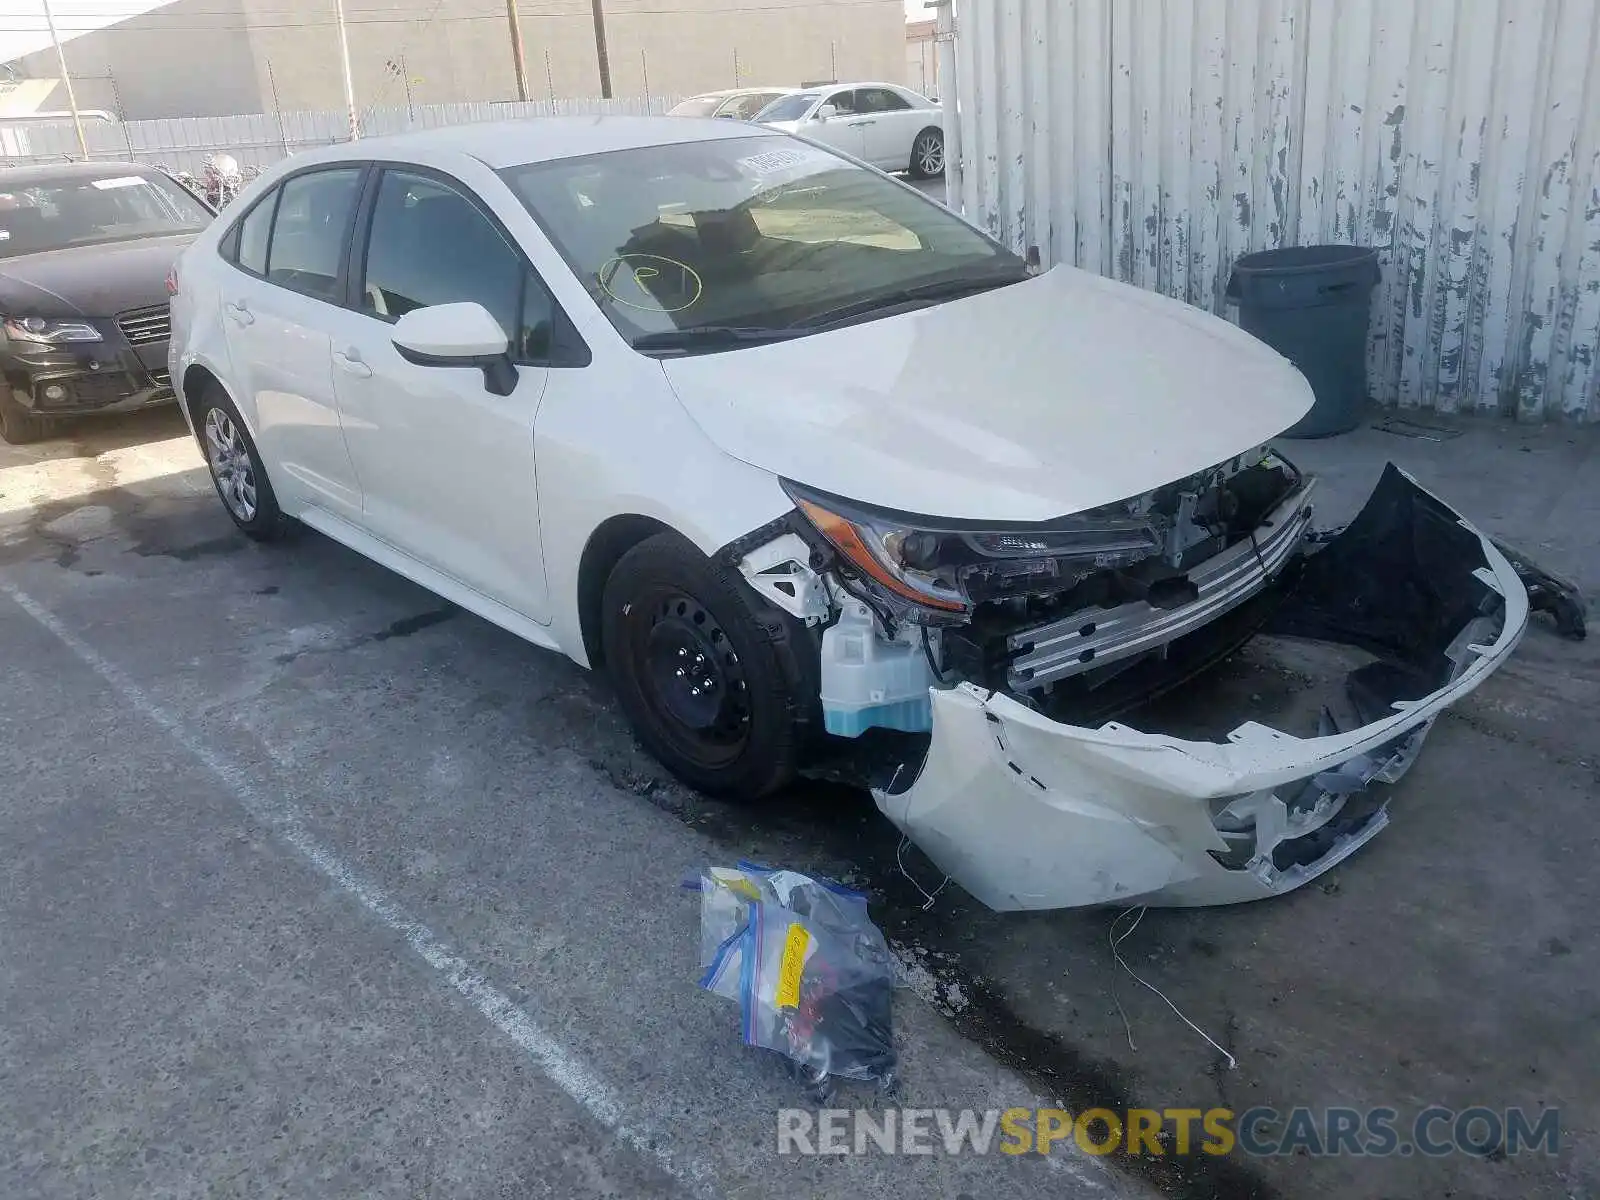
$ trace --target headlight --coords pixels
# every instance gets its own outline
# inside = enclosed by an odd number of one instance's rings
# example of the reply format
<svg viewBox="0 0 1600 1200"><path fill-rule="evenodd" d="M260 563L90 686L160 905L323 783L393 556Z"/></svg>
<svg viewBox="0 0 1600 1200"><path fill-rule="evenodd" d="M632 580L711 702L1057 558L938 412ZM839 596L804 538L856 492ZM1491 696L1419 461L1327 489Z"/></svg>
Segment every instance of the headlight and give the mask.
<svg viewBox="0 0 1600 1200"><path fill-rule="evenodd" d="M1159 553L1161 536L1149 522L1129 515L1125 508L1100 509L1036 525L1007 529L987 529L973 523L912 518L874 510L785 482L785 487L803 515L855 569L894 596L940 613L964 613L975 603L1000 597L1061 592L1099 571L1129 566Z"/></svg>
<svg viewBox="0 0 1600 1200"><path fill-rule="evenodd" d="M10 340L48 345L102 341L101 334L93 326L81 321L65 320L53 320L37 317L8 317L3 320L3 329Z"/></svg>

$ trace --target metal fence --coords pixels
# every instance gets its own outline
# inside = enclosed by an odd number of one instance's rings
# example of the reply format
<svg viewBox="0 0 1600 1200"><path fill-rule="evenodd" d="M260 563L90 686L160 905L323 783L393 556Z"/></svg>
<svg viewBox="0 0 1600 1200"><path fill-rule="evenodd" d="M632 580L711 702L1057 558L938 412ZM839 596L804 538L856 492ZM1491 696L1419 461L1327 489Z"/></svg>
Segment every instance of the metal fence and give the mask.
<svg viewBox="0 0 1600 1200"><path fill-rule="evenodd" d="M199 176L208 155L225 152L233 156L244 170L265 168L297 152L348 140L349 117L343 110L117 122L86 122L83 129L91 160L136 160ZM654 97L513 102L483 102L374 108L361 113L360 131L366 137L410 130L488 121L551 116L642 115L663 113L676 101L672 98ZM39 124L0 127L0 162L10 165L82 159L77 134L70 120Z"/></svg>

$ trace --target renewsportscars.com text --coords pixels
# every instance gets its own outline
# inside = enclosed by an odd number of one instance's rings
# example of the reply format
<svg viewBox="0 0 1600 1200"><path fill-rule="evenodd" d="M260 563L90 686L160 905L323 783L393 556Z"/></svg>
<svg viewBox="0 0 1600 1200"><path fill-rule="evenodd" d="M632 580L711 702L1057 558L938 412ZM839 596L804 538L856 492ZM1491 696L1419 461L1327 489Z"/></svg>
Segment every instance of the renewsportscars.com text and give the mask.
<svg viewBox="0 0 1600 1200"><path fill-rule="evenodd" d="M1559 1152L1559 1110L1475 1107L1457 1110L1433 1105L1405 1117L1394 1108L1253 1108L1236 1113L1226 1108L1104 1109L1011 1108L1006 1110L938 1109L781 1109L777 1115L777 1149L780 1154L819 1155L1047 1154L1072 1150L1093 1155L1175 1156L1202 1155L1422 1156L1437 1157L1461 1153L1480 1157Z"/></svg>

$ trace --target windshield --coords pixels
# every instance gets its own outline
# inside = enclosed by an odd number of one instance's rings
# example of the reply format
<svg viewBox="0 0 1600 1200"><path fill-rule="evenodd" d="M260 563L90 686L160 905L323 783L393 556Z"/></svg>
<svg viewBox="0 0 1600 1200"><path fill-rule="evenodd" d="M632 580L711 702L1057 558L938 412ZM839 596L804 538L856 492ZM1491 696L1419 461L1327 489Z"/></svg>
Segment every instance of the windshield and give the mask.
<svg viewBox="0 0 1600 1200"><path fill-rule="evenodd" d="M198 232L211 220L211 212L171 180L153 173L46 179L12 191L0 191L0 258L81 245Z"/></svg>
<svg viewBox="0 0 1600 1200"><path fill-rule="evenodd" d="M779 98L758 113L754 119L759 122L800 120L821 95L817 92L795 94Z"/></svg>
<svg viewBox="0 0 1600 1200"><path fill-rule="evenodd" d="M727 97L717 96L705 96L684 100L669 110L667 115L702 117L711 116L725 101Z"/></svg>
<svg viewBox="0 0 1600 1200"><path fill-rule="evenodd" d="M671 336L702 332L801 335L842 317L863 320L920 297L931 303L968 285L997 286L1023 277L1024 263L940 206L875 170L856 166L817 146L771 135L699 141L618 151L506 169L502 174L619 332L639 348L683 349L703 338Z"/></svg>

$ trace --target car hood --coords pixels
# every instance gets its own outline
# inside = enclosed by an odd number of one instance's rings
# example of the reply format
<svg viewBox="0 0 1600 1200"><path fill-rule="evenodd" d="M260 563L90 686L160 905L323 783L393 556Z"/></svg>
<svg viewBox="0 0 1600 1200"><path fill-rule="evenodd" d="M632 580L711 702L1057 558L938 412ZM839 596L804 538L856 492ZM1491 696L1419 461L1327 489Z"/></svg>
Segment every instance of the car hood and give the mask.
<svg viewBox="0 0 1600 1200"><path fill-rule="evenodd" d="M1313 400L1308 383L1288 361L1238 328L1190 306L1072 268L1057 267L1036 278L959 300L786 342L664 361L665 374L690 414L718 447L737 458L808 486L862 502L922 515L1001 521L1045 520L1131 497L1207 468L1271 439L1303 416Z"/></svg>
<svg viewBox="0 0 1600 1200"><path fill-rule="evenodd" d="M172 265L196 235L188 234L123 242L93 244L0 259L0 313L46 317L111 316L126 310L167 303L165 280Z"/></svg>

